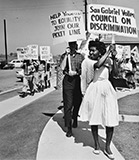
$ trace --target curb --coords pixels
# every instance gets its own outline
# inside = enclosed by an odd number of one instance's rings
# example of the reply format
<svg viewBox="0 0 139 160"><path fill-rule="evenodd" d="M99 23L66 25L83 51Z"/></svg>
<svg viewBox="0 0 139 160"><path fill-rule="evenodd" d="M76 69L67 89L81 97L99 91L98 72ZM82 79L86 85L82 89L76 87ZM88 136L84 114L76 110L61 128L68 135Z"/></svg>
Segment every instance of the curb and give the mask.
<svg viewBox="0 0 139 160"><path fill-rule="evenodd" d="M4 91L0 92L0 95L5 94L9 92L11 92L22 88L22 86L20 87L11 89Z"/></svg>

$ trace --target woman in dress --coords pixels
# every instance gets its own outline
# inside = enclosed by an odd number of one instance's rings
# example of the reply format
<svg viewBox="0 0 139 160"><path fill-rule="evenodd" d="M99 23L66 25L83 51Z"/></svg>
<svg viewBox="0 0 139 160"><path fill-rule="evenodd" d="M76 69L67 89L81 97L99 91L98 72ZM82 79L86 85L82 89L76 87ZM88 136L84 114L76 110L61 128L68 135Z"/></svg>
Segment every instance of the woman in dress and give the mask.
<svg viewBox="0 0 139 160"><path fill-rule="evenodd" d="M96 55L100 55L101 53L101 57L94 65L94 69L95 71L93 80L89 85L85 93L80 109L79 113L81 122L82 121L89 121L89 125L91 126L91 129L95 144L94 152L95 154L99 154L100 152L100 148L98 138L98 125L101 125L106 127L106 143L104 153L110 158L114 158L110 148L110 145L112 138L114 130L114 127L118 125L119 123L119 115L116 93L113 87L108 79L109 79L109 72L111 68L111 62L109 58L109 54L111 53L113 49L113 45L110 45L109 50L110 51L106 52L105 44L102 42L98 42L95 47L93 44L93 41L90 41L89 46L89 52L91 52Z"/></svg>

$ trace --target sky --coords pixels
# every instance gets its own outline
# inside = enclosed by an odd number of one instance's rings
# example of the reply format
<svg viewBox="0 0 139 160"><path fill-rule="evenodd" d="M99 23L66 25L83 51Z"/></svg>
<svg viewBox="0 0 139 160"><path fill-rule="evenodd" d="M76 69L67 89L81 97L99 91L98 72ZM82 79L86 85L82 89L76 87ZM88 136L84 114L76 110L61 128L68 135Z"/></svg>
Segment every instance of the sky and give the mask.
<svg viewBox="0 0 139 160"><path fill-rule="evenodd" d="M66 43L56 44L58 45L53 45L53 40L51 35L49 19L49 16L55 13L62 12L60 11L75 10L80 10L84 11L84 0L0 0L0 54L5 54L4 37L4 19L6 20L7 40L7 44L8 54L12 52L16 52L16 48L19 47L25 47L28 45L32 44L36 44L40 46L50 46L51 48L51 53L54 55L58 55L63 53L67 45ZM88 5L89 4L101 4L118 6L130 8L134 9L136 18L137 26L138 30L139 28L139 10L138 8L139 4L139 0L87 0Z"/></svg>

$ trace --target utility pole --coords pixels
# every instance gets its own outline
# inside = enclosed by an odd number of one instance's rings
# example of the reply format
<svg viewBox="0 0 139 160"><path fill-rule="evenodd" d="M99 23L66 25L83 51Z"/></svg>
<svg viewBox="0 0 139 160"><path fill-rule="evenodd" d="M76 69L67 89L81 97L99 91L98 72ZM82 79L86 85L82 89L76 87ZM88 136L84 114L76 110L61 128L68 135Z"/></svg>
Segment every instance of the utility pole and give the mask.
<svg viewBox="0 0 139 160"><path fill-rule="evenodd" d="M87 32L87 0L84 0L85 4L85 29Z"/></svg>
<svg viewBox="0 0 139 160"><path fill-rule="evenodd" d="M7 49L7 37L6 24L6 20L4 18L4 35L5 47L5 54L6 64L8 62Z"/></svg>

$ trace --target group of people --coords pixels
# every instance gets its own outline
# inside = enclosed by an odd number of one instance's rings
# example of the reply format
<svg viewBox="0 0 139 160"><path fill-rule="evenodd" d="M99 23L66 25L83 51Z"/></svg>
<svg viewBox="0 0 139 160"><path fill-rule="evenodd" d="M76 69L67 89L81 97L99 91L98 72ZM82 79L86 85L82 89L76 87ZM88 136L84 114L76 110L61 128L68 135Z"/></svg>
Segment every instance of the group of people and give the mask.
<svg viewBox="0 0 139 160"><path fill-rule="evenodd" d="M20 97L24 97L28 95L29 94L33 96L35 93L43 91L41 92L43 92L45 88L49 88L51 85L50 81L51 73L51 66L49 62L42 60L41 61L37 60L30 60L28 59L23 61L23 64L21 68L23 69L23 85L22 90L19 95Z"/></svg>
<svg viewBox="0 0 139 160"><path fill-rule="evenodd" d="M136 62L135 62L133 57L131 56L130 58L128 57L122 60L120 67L121 69L121 73L123 74L121 74L123 78L127 79L127 81L128 81L133 85L131 87L135 88L136 87L135 84L135 73L137 69Z"/></svg>
<svg viewBox="0 0 139 160"><path fill-rule="evenodd" d="M73 136L72 128L78 128L78 118L79 116L81 121L88 121L91 128L92 133L94 140L94 154L100 154L100 148L98 134L98 126L100 125L105 126L106 130L106 142L105 149L104 153L110 158L115 158L110 148L110 146L115 126L119 125L119 117L118 104L116 95L116 91L109 80L109 76L112 71L112 66L113 62L110 56L111 55L115 54L115 47L111 44L108 51L107 51L104 43L97 39L95 40L91 40L88 45L89 53L88 57L84 58L84 56L77 52L78 46L76 42L69 42L69 46L67 48L65 53L61 55L60 65L64 75L63 82L62 90L63 94L64 114L64 118L65 126L67 129L66 136L69 137Z"/></svg>
<svg viewBox="0 0 139 160"><path fill-rule="evenodd" d="M124 88L122 89L126 88L130 88L135 89L136 87L136 82L135 75L137 68L136 63L134 59L134 57L131 52L131 57L124 57L124 56L121 58L119 60L116 56L116 54L113 54L111 57L113 61L113 66L112 66L113 68L112 73L110 79L112 78L113 80L112 85L113 83L114 88L119 87Z"/></svg>

